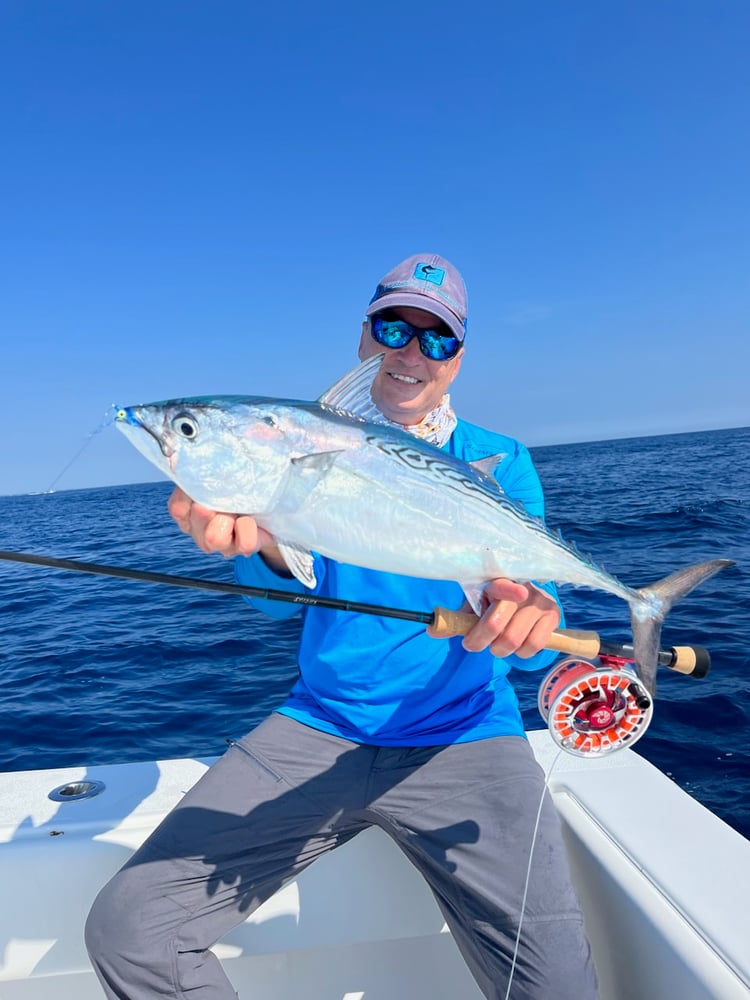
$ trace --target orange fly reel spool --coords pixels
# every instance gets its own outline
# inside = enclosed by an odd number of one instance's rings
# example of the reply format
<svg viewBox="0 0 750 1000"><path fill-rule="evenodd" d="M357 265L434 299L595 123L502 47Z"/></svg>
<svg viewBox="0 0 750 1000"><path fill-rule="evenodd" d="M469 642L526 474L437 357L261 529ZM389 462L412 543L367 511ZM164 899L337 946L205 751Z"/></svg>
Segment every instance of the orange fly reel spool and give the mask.
<svg viewBox="0 0 750 1000"><path fill-rule="evenodd" d="M595 660L572 657L559 662L542 681L539 693L539 712L546 721L554 741L565 751L578 756L604 755L632 745L645 733L651 720L653 710L652 701L629 662L615 657L605 657Z"/></svg>

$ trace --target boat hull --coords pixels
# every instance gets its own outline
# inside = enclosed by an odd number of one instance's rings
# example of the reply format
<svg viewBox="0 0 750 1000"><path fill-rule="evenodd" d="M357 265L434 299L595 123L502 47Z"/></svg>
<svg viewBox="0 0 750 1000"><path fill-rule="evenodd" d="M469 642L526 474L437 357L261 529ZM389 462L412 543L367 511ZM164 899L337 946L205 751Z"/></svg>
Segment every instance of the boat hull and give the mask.
<svg viewBox="0 0 750 1000"><path fill-rule="evenodd" d="M745 906L750 894L750 844L630 749L596 760L560 754L546 731L528 734L535 754L550 775L550 789L559 812L605 1000L678 997L682 1000L746 1000L750 995L750 950L747 946ZM0 774L0 873L5 901L0 916L0 999L5 1000L102 1000L83 945L83 924L94 895L212 762L196 759ZM472 981L426 885L385 834L373 828L308 868L214 947L240 995L260 1000L332 1000L480 1000L481 995ZM47 797L57 787L75 790L99 780L105 789L91 798Z"/></svg>

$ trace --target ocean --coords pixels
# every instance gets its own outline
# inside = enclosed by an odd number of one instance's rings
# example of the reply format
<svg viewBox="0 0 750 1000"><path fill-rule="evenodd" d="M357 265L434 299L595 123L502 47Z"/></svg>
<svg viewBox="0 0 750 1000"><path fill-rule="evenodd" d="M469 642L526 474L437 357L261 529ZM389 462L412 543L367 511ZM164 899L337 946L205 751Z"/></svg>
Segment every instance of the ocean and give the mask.
<svg viewBox="0 0 750 1000"><path fill-rule="evenodd" d="M0 562L0 684L3 724L0 730L0 770L6 771L221 754L228 740L242 736L283 700L294 679L299 623L270 621L237 597ZM534 448L532 453L545 489L548 523L628 584L642 586L686 565L711 558L731 558L737 563L684 599L670 614L663 632L662 646L700 644L711 650L712 668L706 679L698 680L661 669L653 722L635 749L743 835L750 838L750 485L750 428L746 428ZM161 482L0 498L0 548L231 582L231 562L204 554L176 528L165 510L171 484ZM610 640L630 641L625 603L600 592L562 587L569 628L594 629ZM544 728L536 703L543 672L513 674L527 729Z"/></svg>

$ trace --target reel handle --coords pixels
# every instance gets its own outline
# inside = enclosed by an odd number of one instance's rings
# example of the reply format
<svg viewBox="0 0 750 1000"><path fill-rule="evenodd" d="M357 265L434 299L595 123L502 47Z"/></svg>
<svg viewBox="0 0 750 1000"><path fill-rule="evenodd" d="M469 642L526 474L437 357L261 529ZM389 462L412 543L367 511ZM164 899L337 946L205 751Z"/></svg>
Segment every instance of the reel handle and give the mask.
<svg viewBox="0 0 750 1000"><path fill-rule="evenodd" d="M560 629L552 633L546 648L559 652L594 659L601 653L630 660L634 658L634 646L603 640L596 631ZM704 677L710 669L710 653L702 646L678 646L658 652L658 664L678 672L698 678ZM431 636L441 638L466 634L478 622L478 617L470 612L455 611L437 606L434 610L433 621L426 629Z"/></svg>

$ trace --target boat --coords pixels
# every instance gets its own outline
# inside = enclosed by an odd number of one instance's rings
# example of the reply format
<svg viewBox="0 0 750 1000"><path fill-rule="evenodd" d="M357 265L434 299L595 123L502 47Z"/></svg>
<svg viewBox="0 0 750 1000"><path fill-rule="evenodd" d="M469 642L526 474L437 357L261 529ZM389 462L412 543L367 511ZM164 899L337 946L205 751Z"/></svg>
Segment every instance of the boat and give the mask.
<svg viewBox="0 0 750 1000"><path fill-rule="evenodd" d="M600 979L602 1000L747 1000L750 996L750 942L745 911L750 894L750 842L705 808L630 747L602 756L564 754L547 729L527 733L534 753L548 775L548 785L561 818L572 869ZM0 853L4 903L0 915L0 999L5 1000L101 1000L102 994L82 942L84 922L94 895L212 762L211 757L0 773ZM386 835L374 827L315 863L214 946L241 998L269 1000L481 1000L427 886Z"/></svg>

